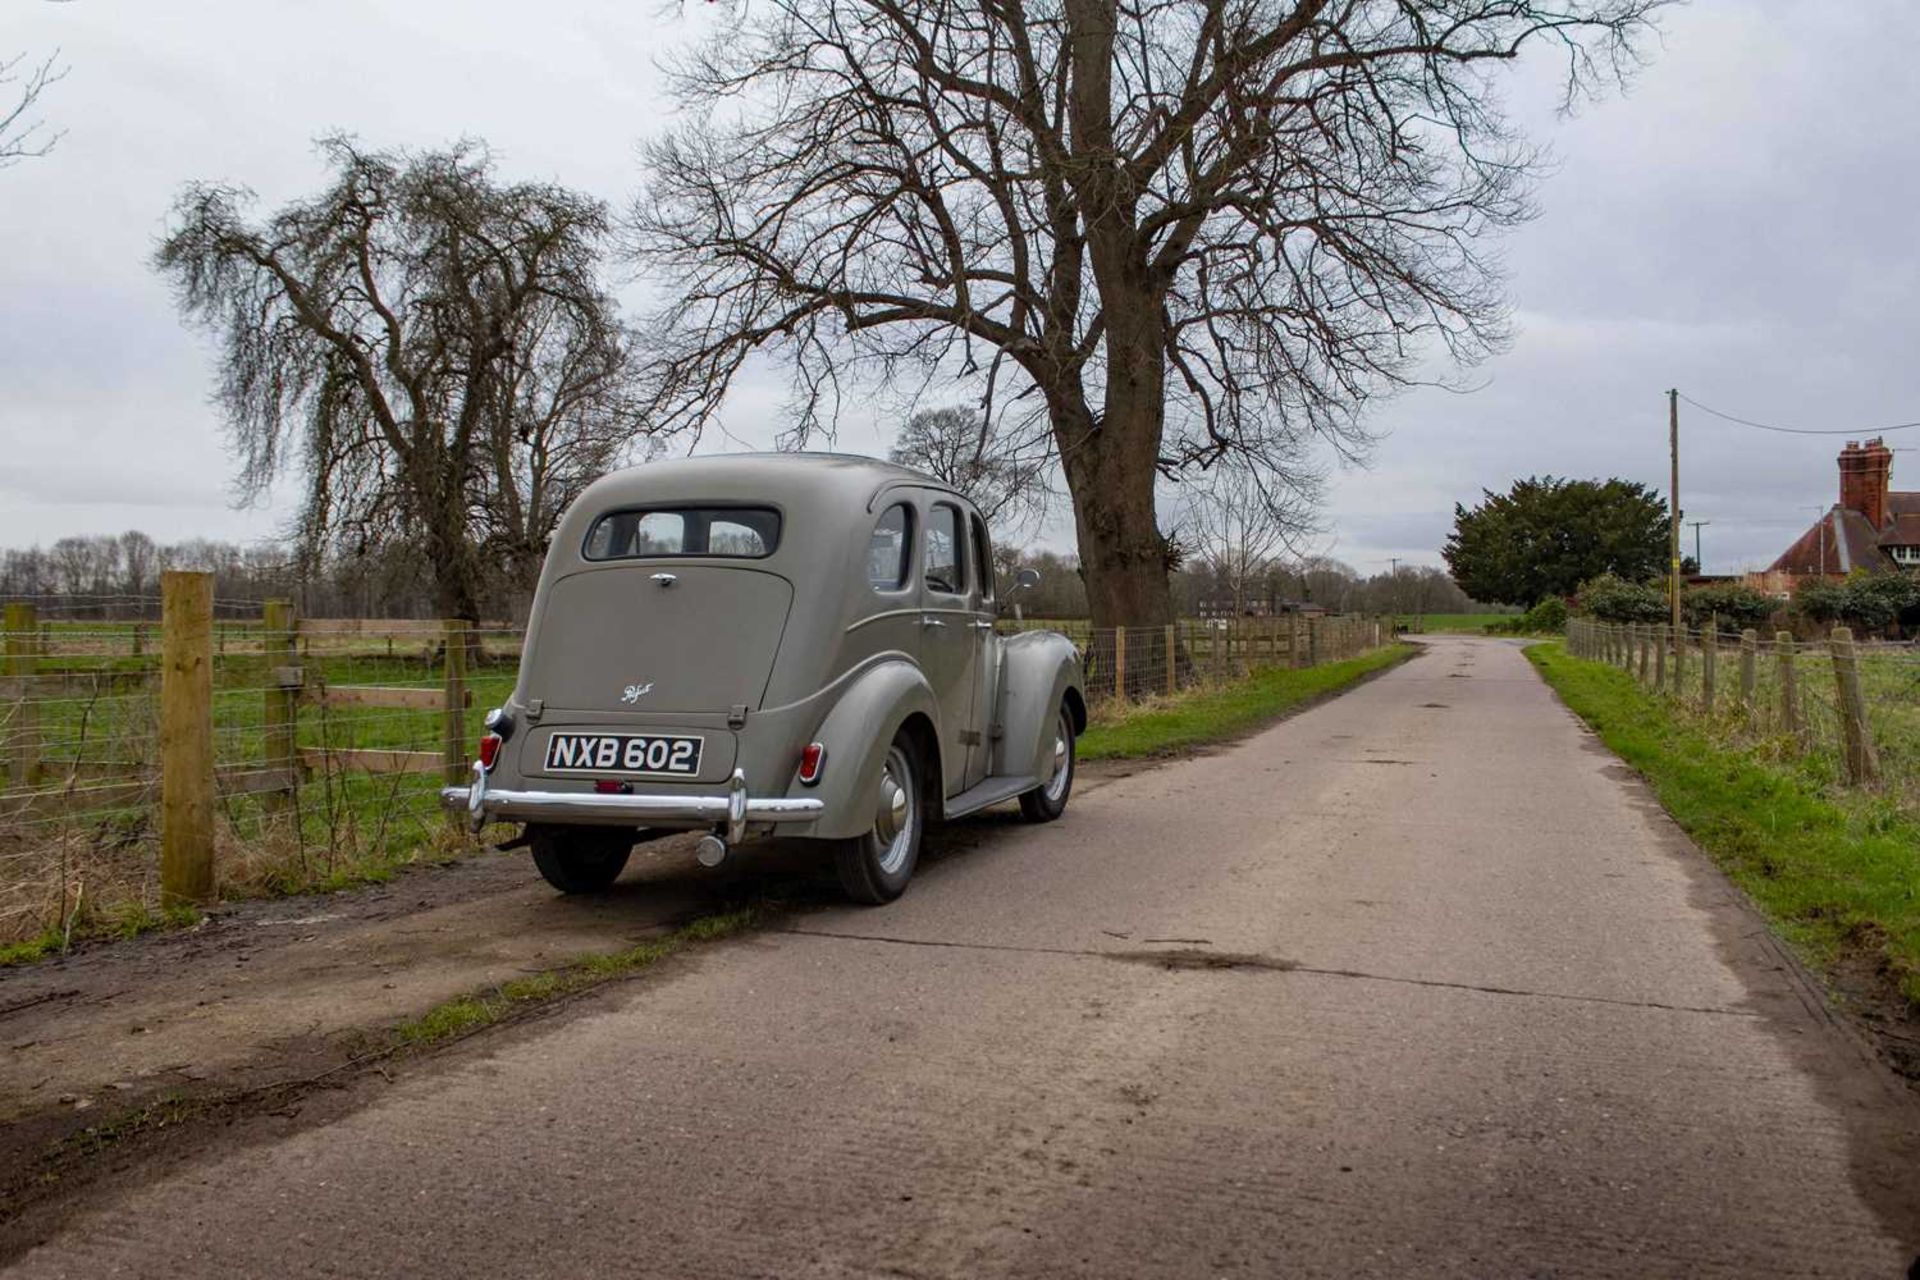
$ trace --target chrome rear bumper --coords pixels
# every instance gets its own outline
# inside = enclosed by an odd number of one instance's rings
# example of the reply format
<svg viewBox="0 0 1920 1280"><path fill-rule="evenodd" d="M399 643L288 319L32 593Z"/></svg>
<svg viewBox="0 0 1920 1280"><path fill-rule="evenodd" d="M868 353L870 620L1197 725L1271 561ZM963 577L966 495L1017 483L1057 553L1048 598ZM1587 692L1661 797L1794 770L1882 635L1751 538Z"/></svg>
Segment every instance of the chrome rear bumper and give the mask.
<svg viewBox="0 0 1920 1280"><path fill-rule="evenodd" d="M446 787L440 792L443 807L466 811L475 830L489 821L628 822L638 826L678 823L724 826L729 844L743 839L750 824L812 821L823 812L823 801L810 798L749 797L744 771L735 769L724 795L661 795L498 790L488 788L486 771L476 762L470 787Z"/></svg>

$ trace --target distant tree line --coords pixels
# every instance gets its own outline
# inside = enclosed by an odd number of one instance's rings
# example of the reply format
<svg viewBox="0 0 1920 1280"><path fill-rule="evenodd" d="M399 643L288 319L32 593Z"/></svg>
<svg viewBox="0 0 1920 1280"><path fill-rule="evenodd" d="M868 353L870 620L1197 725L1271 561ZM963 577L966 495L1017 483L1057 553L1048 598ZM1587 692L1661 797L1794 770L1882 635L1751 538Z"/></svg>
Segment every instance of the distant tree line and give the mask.
<svg viewBox="0 0 1920 1280"><path fill-rule="evenodd" d="M101 619L157 616L160 573L171 568L210 572L222 614L249 617L265 599L290 599L303 617L427 618L437 616L438 591L427 551L421 544L389 543L363 556L326 558L317 567L289 543L263 542L249 545L200 538L162 545L138 530L115 536L67 537L45 547L0 550L0 599L35 601L52 617ZM1365 576L1336 559L1311 557L1298 561L1271 560L1240 580L1203 561L1176 569L1172 579L1176 605L1185 616L1235 612L1276 613L1307 603L1335 612L1454 613L1482 610L1438 568L1402 566L1397 572ZM1001 545L994 554L1000 601L1034 618L1085 618L1090 614L1085 581L1073 554ZM523 622L534 583L529 578L492 581L484 595L487 620ZM1031 567L1042 577L1038 587L1014 594L1014 576Z"/></svg>
<svg viewBox="0 0 1920 1280"><path fill-rule="evenodd" d="M139 531L114 536L67 537L45 547L0 550L0 599L34 601L50 618L103 619L157 616L160 574L167 569L185 569L212 573L217 612L225 616L251 616L266 599L291 599L303 616L436 617L434 578L423 547L400 543L385 545L364 556L330 558L315 568L288 545L270 542L248 545L201 538L163 545ZM490 619L511 619L522 615L531 590L500 583L492 593Z"/></svg>
<svg viewBox="0 0 1920 1280"><path fill-rule="evenodd" d="M1392 572L1365 575L1337 560L1325 557L1306 557L1298 560L1271 559L1244 576L1203 560L1176 568L1171 578L1174 602L1180 616L1272 615L1309 605L1333 612L1417 614L1484 612L1490 607L1470 599L1440 568L1403 566ZM996 552L998 578L1003 598L1018 602L1026 616L1048 618L1090 617L1085 585L1075 557L1052 552L1003 548ZM1042 575L1039 587L1009 598L1006 594L1018 569L1031 567Z"/></svg>

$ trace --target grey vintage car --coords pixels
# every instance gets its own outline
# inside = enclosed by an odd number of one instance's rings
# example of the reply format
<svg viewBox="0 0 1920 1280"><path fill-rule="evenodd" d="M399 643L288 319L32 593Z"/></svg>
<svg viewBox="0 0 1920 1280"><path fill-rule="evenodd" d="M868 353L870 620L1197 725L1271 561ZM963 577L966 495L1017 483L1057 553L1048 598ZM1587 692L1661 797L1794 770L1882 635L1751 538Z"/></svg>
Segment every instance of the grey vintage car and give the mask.
<svg viewBox="0 0 1920 1280"><path fill-rule="evenodd" d="M1029 821L1057 819L1067 805L1086 708L1079 658L1067 638L1050 632L998 635L993 563L986 523L963 495L919 473L862 457L762 453L664 461L606 475L587 489L561 521L540 576L516 687L509 701L490 714L470 787L447 787L443 802L468 810L474 822L523 821L536 865L551 884L568 893L602 889L620 874L638 838L662 831L702 830L700 860L714 866L743 838L772 833L821 841L851 898L877 904L900 895L914 871L925 823L1016 799Z"/></svg>

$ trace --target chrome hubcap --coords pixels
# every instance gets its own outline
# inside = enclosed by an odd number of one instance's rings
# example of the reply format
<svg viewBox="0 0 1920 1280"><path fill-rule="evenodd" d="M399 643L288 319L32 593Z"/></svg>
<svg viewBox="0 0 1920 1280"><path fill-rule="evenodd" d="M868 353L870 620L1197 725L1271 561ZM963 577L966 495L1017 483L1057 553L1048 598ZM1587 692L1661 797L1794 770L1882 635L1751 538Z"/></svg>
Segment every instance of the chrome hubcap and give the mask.
<svg viewBox="0 0 1920 1280"><path fill-rule="evenodd" d="M904 749L896 745L889 751L879 785L873 835L882 847L878 861L883 872L890 874L898 872L905 862L910 848L915 803L912 769Z"/></svg>
<svg viewBox="0 0 1920 1280"><path fill-rule="evenodd" d="M1058 802L1065 793L1070 777L1071 745L1072 727L1064 707L1056 720L1056 735L1053 748L1050 774L1045 787L1045 794L1050 802Z"/></svg>

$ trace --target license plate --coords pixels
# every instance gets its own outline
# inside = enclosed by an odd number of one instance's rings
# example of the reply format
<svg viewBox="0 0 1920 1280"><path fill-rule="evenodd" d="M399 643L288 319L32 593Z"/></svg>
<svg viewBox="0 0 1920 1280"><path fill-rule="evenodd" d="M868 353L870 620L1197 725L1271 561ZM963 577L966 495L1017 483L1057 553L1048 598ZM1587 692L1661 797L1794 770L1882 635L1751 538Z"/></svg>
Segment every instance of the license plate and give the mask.
<svg viewBox="0 0 1920 1280"><path fill-rule="evenodd" d="M605 773L612 772L691 776L699 772L703 741L702 737L635 734L555 733L549 739L544 768L549 772Z"/></svg>

